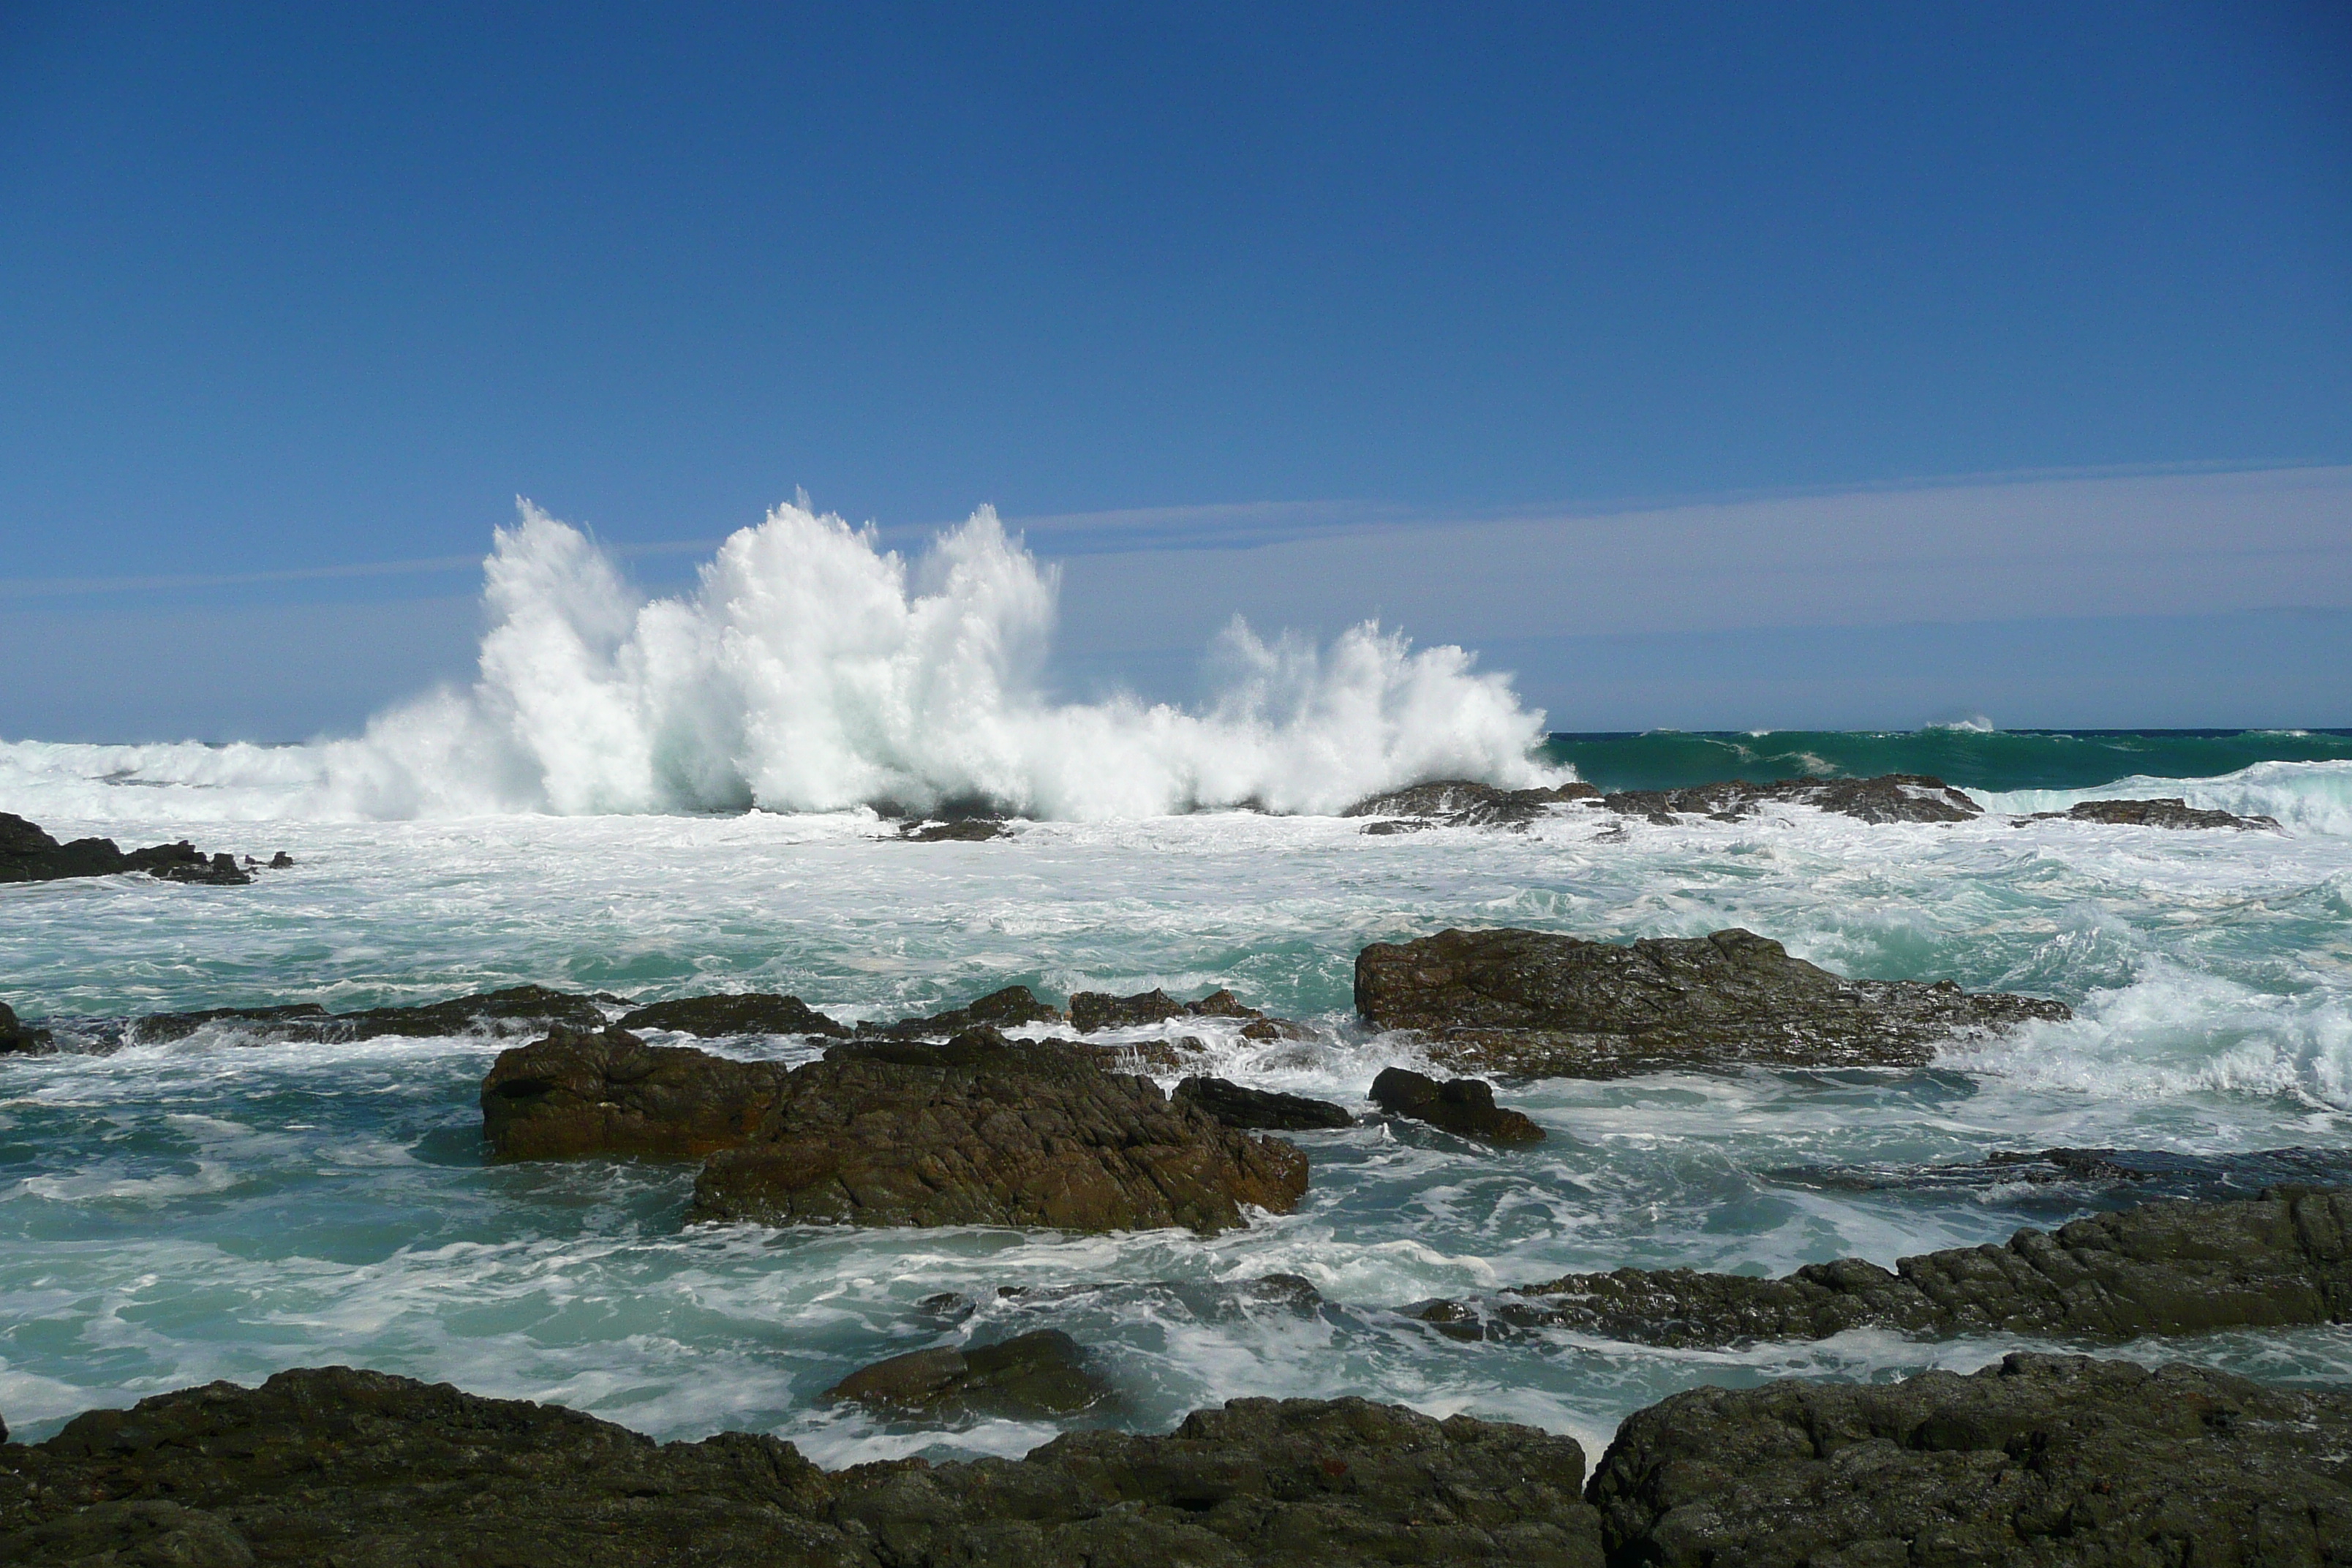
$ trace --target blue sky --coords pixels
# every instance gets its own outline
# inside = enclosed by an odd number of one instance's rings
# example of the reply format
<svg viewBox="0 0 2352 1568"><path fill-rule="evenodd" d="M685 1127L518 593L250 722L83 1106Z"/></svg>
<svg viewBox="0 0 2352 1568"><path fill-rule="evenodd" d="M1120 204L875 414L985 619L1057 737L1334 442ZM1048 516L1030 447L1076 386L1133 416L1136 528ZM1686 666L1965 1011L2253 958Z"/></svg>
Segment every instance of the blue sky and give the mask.
<svg viewBox="0 0 2352 1568"><path fill-rule="evenodd" d="M1419 635L1482 646L1574 727L1918 721L1957 703L2018 723L2352 722L2352 693L2324 673L2352 651L2352 13L2326 5L805 7L16 5L0 8L0 604L35 637L0 695L0 734L289 736L341 726L470 658L472 567L519 493L618 542L655 588L793 489L908 542L988 501L1070 566L1064 678L1181 695L1194 620L1235 610L1324 632L1375 610ZM1734 561L1757 531L1818 547L1796 583L1710 593L1675 574ZM2055 567L2034 539L2112 539L2141 504L2190 509L2158 545ZM1956 598L1927 564L1981 533L2006 565ZM1147 648L1133 626L1182 585L1221 584L1171 617ZM1882 538L1919 570L1854 569L1857 537ZM1911 675L1894 654L1932 624L1943 657ZM2252 469L2305 478L2214 490L2212 476ZM2194 679L2149 658L2202 648Z"/></svg>

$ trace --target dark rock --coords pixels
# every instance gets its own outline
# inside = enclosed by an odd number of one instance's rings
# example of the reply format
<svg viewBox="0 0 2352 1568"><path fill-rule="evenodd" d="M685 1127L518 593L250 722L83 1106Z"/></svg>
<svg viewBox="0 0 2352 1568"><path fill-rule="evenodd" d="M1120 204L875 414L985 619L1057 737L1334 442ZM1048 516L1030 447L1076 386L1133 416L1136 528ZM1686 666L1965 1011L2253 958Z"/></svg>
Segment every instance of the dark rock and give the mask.
<svg viewBox="0 0 2352 1568"><path fill-rule="evenodd" d="M1497 1144L1541 1142L1545 1135L1540 1127L1520 1112L1496 1107L1491 1085L1476 1079L1454 1079L1443 1083L1410 1069L1391 1067L1377 1075L1369 1096L1386 1112L1420 1121L1460 1135Z"/></svg>
<svg viewBox="0 0 2352 1568"><path fill-rule="evenodd" d="M1172 1097L1177 1103L1195 1106L1229 1128L1275 1131L1297 1131L1343 1128L1354 1125L1355 1117L1343 1107L1307 1097L1247 1088L1220 1078L1194 1076L1181 1080Z"/></svg>
<svg viewBox="0 0 2352 1568"><path fill-rule="evenodd" d="M102 1563L512 1564L562 1563L575 1568L969 1568L1016 1563L1024 1568L1338 1568L1346 1563L1509 1563L1514 1568L1601 1568L1599 1514L1580 1499L1585 1457L1572 1439L1460 1415L1443 1420L1360 1400L1240 1400L1193 1415L1167 1437L1098 1431L1068 1435L1018 1460L882 1462L828 1475L777 1438L738 1433L667 1445L562 1408L487 1399L379 1373L334 1367L282 1373L255 1391L217 1384L79 1417L48 1443L0 1448L0 1562Z"/></svg>
<svg viewBox="0 0 2352 1568"><path fill-rule="evenodd" d="M1151 991L1118 998L1105 993L1081 992L1071 995L1067 1021L1081 1033L1092 1033L1105 1029L1146 1026L1175 1017L1236 1018L1267 1026L1264 1037L1286 1037L1298 1027L1242 1004L1230 989L1218 989L1193 1002L1178 1002L1158 988Z"/></svg>
<svg viewBox="0 0 2352 1568"><path fill-rule="evenodd" d="M1928 1060L1937 1043L1965 1032L2072 1016L2063 1004L2002 994L1968 994L1950 983L1850 981L1786 953L1780 944L1737 928L1694 939L1643 939L1622 946L1517 929L1476 931L1450 931L1406 943L1368 945L1356 960L1355 995L1359 1013L1380 1028L1416 1030L1429 1038L1432 1058L1446 1066L1520 1077L1602 1077L1663 1068L1754 1063L1773 1066L1913 1066Z"/></svg>
<svg viewBox="0 0 2352 1568"><path fill-rule="evenodd" d="M1751 1390L1701 1388L1675 1395L1627 1419L1597 1468L1589 1496L1601 1510L1611 1563L1783 1568L1945 1563L2063 1565L2344 1563L2352 1536L2352 1393L2281 1389L2184 1364L2151 1372L2128 1363L2017 1353L1969 1377L1934 1371L1889 1386L1785 1381Z"/></svg>
<svg viewBox="0 0 2352 1568"><path fill-rule="evenodd" d="M856 1403L882 1414L957 1423L988 1416L1034 1421L1077 1415L1104 1402L1111 1391L1086 1368L1084 1350L1066 1333L1047 1328L987 1346L929 1349L893 1357L853 1373L824 1394L826 1400Z"/></svg>
<svg viewBox="0 0 2352 1568"><path fill-rule="evenodd" d="M1245 1204L1286 1213L1306 1191L1307 1162L1292 1145L1230 1130L1192 1106L1171 1104L1150 1079L1107 1071L1089 1049L1013 1043L991 1029L969 1030L943 1045L885 1037L845 1043L801 1068L734 1061L686 1047L649 1047L626 1032L556 1030L545 1039L501 1053L482 1086L485 1135L501 1156L532 1158L604 1154L709 1157L696 1183L693 1217L775 1223L843 1222L869 1226L995 1224L1100 1231L1182 1226L1207 1232L1241 1226Z"/></svg>
<svg viewBox="0 0 2352 1568"><path fill-rule="evenodd" d="M486 1138L499 1157L526 1159L560 1158L596 1154L698 1157L743 1143L757 1135L776 1108L789 1070L781 1064L731 1060L690 1047L649 1046L619 1027L593 1031L556 1026L544 1039L501 1052L484 1080L480 1097Z"/></svg>
<svg viewBox="0 0 2352 1568"><path fill-rule="evenodd" d="M2106 800L2078 803L2065 813L2036 813L2019 821L2060 819L2103 824L2181 829L2221 828L2281 831L2281 824L2268 816L2242 816L2223 810L2191 808L2179 796L2147 800Z"/></svg>
<svg viewBox="0 0 2352 1568"><path fill-rule="evenodd" d="M2284 1188L2249 1202L2166 1202L2078 1219L2052 1233L2021 1228L2007 1245L1957 1248L1899 1260L1893 1270L1853 1258L1807 1266L1778 1280L1674 1269L1572 1275L1513 1290L1489 1304L1438 1301L1412 1313L1457 1337L1476 1338L1536 1328L1565 1328L1631 1342L1675 1346L1721 1346L1762 1340L1822 1338L1860 1327L1885 1328L1923 1339L1987 1333L2050 1335L2099 1340L2352 1321L2352 1193Z"/></svg>
<svg viewBox="0 0 2352 1568"><path fill-rule="evenodd" d="M21 1023L9 1005L0 1003L0 1055L19 1054L29 1055L47 1054L54 1048L53 1035L48 1029Z"/></svg>
<svg viewBox="0 0 2352 1568"><path fill-rule="evenodd" d="M1036 998L1027 986L1015 984L990 994L964 1006L932 1016L905 1019L889 1025L860 1023L856 1030L858 1035L882 1035L898 1038L943 1040L963 1031L978 1027L1012 1028L1037 1023L1064 1023L1064 1014Z"/></svg>
<svg viewBox="0 0 2352 1568"><path fill-rule="evenodd" d="M14 814L0 813L0 883L48 880L143 871L167 880L233 885L247 884L251 879L227 854L206 858L186 841L123 852L110 838L85 838L61 844L37 825Z"/></svg>
<svg viewBox="0 0 2352 1568"><path fill-rule="evenodd" d="M977 842L1014 837L1010 826L1003 820L971 818L949 822L933 821L911 822L902 826L898 835L898 840L913 842Z"/></svg>
<svg viewBox="0 0 2352 1568"><path fill-rule="evenodd" d="M296 861L286 852L281 850L275 853L268 864L269 868L276 869L292 868Z"/></svg>
<svg viewBox="0 0 2352 1568"><path fill-rule="evenodd" d="M1342 817L1404 818L1409 821L1371 822L1362 831L1370 834L1397 833L1430 826L1503 826L1521 829L1549 814L1555 805L1599 798L1601 792L1590 784L1571 783L1553 788L1507 790L1469 780L1447 780L1423 784L1367 798L1342 810Z"/></svg>
<svg viewBox="0 0 2352 1568"><path fill-rule="evenodd" d="M234 1024L243 1037L258 1041L320 1041L340 1043L393 1036L436 1037L483 1033L499 1035L532 1032L557 1025L592 1030L603 1027L604 1016L596 999L529 984L427 1005L375 1008L337 1015L311 1003L256 1008L223 1008L146 1016L133 1024L128 1037L136 1043L162 1043L184 1038L209 1024Z"/></svg>
<svg viewBox="0 0 2352 1568"><path fill-rule="evenodd" d="M1754 815L1765 803L1799 804L1874 824L1904 822L1948 823L1981 816L1982 809L1961 790L1927 775L1888 774L1866 779L1805 777L1761 783L1730 781L1669 791L1626 791L1603 795L1598 804L1607 810L1672 826L1681 815L1730 821Z"/></svg>
<svg viewBox="0 0 2352 1568"><path fill-rule="evenodd" d="M2147 1195L2219 1199L2251 1196L2276 1185L2352 1186L2352 1149L2296 1148L2219 1154L2185 1154L2165 1151L2057 1148L2032 1152L1996 1152L1983 1161L1920 1165L1850 1165L1796 1167L1767 1173L1776 1180L1827 1190L1852 1191L1915 1190L1981 1193L1999 1187L2131 1188Z"/></svg>
<svg viewBox="0 0 2352 1568"><path fill-rule="evenodd" d="M1091 1053L1049 1043L1017 1046L985 1029L961 1034L942 1047L894 1040L835 1047L824 1061L794 1068L758 1140L711 1156L696 1182L693 1215L703 1219L901 1225L992 1224L1099 1231L1182 1226L1205 1233L1243 1226L1245 1204L1288 1213L1307 1188L1307 1161L1291 1144L1230 1130L1193 1107L1170 1103L1151 1079L1105 1071Z"/></svg>
<svg viewBox="0 0 2352 1568"><path fill-rule="evenodd" d="M835 1020L808 1007L799 998L785 994L751 993L685 998L642 1006L621 1016L616 1026L625 1030L660 1029L713 1037L771 1035L845 1037L852 1031Z"/></svg>

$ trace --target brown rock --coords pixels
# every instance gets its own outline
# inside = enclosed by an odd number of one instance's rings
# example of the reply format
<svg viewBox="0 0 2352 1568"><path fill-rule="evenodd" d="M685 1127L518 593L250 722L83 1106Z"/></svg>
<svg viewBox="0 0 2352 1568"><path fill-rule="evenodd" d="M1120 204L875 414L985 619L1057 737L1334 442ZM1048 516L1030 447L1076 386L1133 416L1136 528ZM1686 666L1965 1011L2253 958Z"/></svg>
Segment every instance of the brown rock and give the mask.
<svg viewBox="0 0 2352 1568"><path fill-rule="evenodd" d="M2144 800L2108 800L2080 802L2064 813L2036 813L2019 821L2059 819L2110 825L2151 826L2172 829L2229 829L2281 831L2280 823L2267 816L2242 816L2225 811L2191 808L2181 796Z"/></svg>
<svg viewBox="0 0 2352 1568"><path fill-rule="evenodd" d="M653 1047L618 1027L592 1032L557 1026L541 1040L501 1052L483 1083L480 1099L486 1137L500 1157L532 1159L602 1154L699 1157L755 1137L774 1110L789 1071L780 1064L735 1061L687 1047Z"/></svg>
<svg viewBox="0 0 2352 1568"><path fill-rule="evenodd" d="M853 1373L824 1394L825 1400L856 1403L887 1415L956 1422L982 1417L1035 1420L1076 1415L1104 1402L1109 1388L1086 1369L1084 1350L1069 1335L1049 1328L985 1346L929 1349L893 1357Z"/></svg>
<svg viewBox="0 0 2352 1568"><path fill-rule="evenodd" d="M1347 1128L1355 1124L1355 1116L1339 1105L1298 1095L1252 1089L1215 1077L1192 1076L1181 1080L1172 1097L1177 1102L1197 1107L1228 1127L1286 1131Z"/></svg>
<svg viewBox="0 0 2352 1568"><path fill-rule="evenodd" d="M662 1029L711 1037L772 1035L846 1037L852 1031L836 1021L810 1008L794 995L749 993L685 998L642 1006L620 1017L617 1026L626 1030Z"/></svg>
<svg viewBox="0 0 2352 1568"><path fill-rule="evenodd" d="M1546 1137L1541 1128L1519 1111L1496 1107L1491 1085L1476 1079L1455 1079L1443 1083L1410 1069L1391 1067L1376 1076L1369 1095L1386 1112L1424 1121L1446 1131L1488 1142L1512 1144L1539 1142Z"/></svg>

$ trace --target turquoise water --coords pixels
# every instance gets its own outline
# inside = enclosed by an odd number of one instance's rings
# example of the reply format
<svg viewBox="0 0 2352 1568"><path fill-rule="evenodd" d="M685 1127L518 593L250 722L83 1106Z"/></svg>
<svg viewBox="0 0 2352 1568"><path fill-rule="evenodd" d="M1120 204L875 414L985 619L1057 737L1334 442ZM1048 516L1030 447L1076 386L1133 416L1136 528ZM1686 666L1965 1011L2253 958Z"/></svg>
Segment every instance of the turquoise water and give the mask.
<svg viewBox="0 0 2352 1568"><path fill-rule="evenodd" d="M1896 773L1932 774L1966 788L1996 791L2086 789L2134 775L2171 779L2209 779L2269 762L2325 762L2352 759L2352 730L2279 731L2174 730L2001 731L1951 727L1906 731L1650 732L1550 735L1546 753L1604 789L1669 789L1735 778L1761 782L1806 774L1864 777Z"/></svg>
<svg viewBox="0 0 2352 1568"><path fill-rule="evenodd" d="M1871 827L1800 808L1669 828L1572 810L1523 836L1461 830L1366 838L1349 819L1225 813L1028 825L1010 843L903 845L868 814L221 821L205 787L56 781L0 795L0 809L81 799L115 809L49 817L53 828L296 856L299 866L243 889L180 888L130 878L0 889L0 993L27 1016L71 1022L163 1009L299 1000L352 1008L530 981L648 999L714 989L784 989L841 1016L898 1016L1020 980L1044 991L1234 988L1245 1000L1311 1025L1314 1039L1265 1047L1194 1021L1227 1077L1365 1105L1372 1073L1411 1051L1361 1031L1348 1011L1359 947L1458 925L1513 924L1614 938L1748 926L1847 974L1957 980L2063 998L2080 1016L1998 1042L1955 1042L1924 1072L1675 1074L1506 1089L1550 1135L1538 1149L1499 1154L1401 1122L1304 1136L1314 1182L1301 1210L1221 1237L688 1227L691 1168L655 1162L485 1163L476 1094L498 1044L460 1037L268 1047L214 1030L172 1046L0 1063L0 1414L36 1438L79 1409L223 1376L250 1382L288 1365L341 1361L583 1407L667 1437L745 1426L788 1436L828 1464L902 1452L1022 1452L1053 1428L999 1421L942 1435L824 1409L814 1396L849 1369L898 1351L1056 1325L1087 1344L1121 1397L1100 1419L1147 1430L1235 1394L1352 1393L1527 1420L1600 1444L1625 1413L1685 1385L1801 1373L1874 1379L1993 1359L2009 1342L1916 1345L1877 1334L1730 1352L1666 1352L1567 1336L1463 1346L1398 1317L1402 1304L1628 1263L1778 1272L1807 1261L1990 1241L2109 1199L2068 1189L1836 1191L1788 1174L1811 1164L1938 1163L2065 1143L2221 1152L2352 1139L2352 763L2270 758L2221 777L2100 784L2276 815L2283 833L2178 833L2045 822ZM2352 1380L2352 1336L2330 1329L2128 1346L2298 1382ZM1311 1280L1319 1307L1250 1283L1276 1272ZM807 1042L763 1038L717 1048L792 1059ZM1980 797L2005 810L2073 796L2023 789ZM978 1304L967 1316L924 1305L944 1291ZM1865 757L1887 737L1830 737Z"/></svg>

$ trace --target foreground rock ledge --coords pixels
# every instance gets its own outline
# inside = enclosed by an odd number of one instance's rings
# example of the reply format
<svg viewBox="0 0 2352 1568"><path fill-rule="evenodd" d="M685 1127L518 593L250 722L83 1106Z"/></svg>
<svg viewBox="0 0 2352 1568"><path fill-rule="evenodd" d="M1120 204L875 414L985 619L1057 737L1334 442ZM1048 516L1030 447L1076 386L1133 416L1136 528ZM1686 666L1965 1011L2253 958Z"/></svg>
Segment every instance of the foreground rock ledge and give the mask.
<svg viewBox="0 0 2352 1568"><path fill-rule="evenodd" d="M923 1568L1013 1563L1025 1567L1486 1563L1537 1568L1601 1568L1598 1514L1580 1499L1586 1458L1573 1439L1458 1415L1444 1421L1368 1401L1238 1401L1193 1415L1167 1437L1086 1431L1063 1436L1018 1461L887 1462L827 1474L782 1440L739 1433L668 1445L562 1408L488 1399L380 1373L338 1367L282 1373L254 1391L221 1383L79 1416L47 1444L0 1447L0 1563L116 1564L567 1564L573 1568L703 1567Z"/></svg>
<svg viewBox="0 0 2352 1568"><path fill-rule="evenodd" d="M944 1045L879 1039L835 1045L823 1060L796 1067L732 1060L685 1047L651 1047L625 1031L557 1029L545 1039L500 1054L481 1089L485 1135L501 1156L537 1158L615 1153L709 1158L696 1183L692 1214L697 1219L884 1226L1011 1225L1095 1231L1184 1226L1207 1233L1243 1226L1244 1205L1288 1213L1307 1189L1307 1161L1292 1144L1231 1129L1189 1103L1171 1103L1150 1079L1107 1071L1091 1050L1050 1043L1015 1044L991 1028L970 1029Z"/></svg>
<svg viewBox="0 0 2352 1568"><path fill-rule="evenodd" d="M1750 1063L1782 1067L1917 1066L1928 1061L1937 1044L1962 1034L2072 1016L2058 1002L2003 994L1966 994L1955 983L1853 981L1787 954L1780 943L1736 928L1693 939L1650 938L1621 945L1507 927L1477 931L1450 930L1406 943L1368 945L1357 957L1354 994L1359 1013L1380 1028L1418 1031L1428 1038L1430 1058L1446 1067L1517 1077L1604 1077L1655 1068Z"/></svg>
<svg viewBox="0 0 2352 1568"><path fill-rule="evenodd" d="M2128 1363L2018 1353L1969 1377L1932 1372L1888 1387L1786 1381L1753 1390L1699 1389L1675 1395L1627 1419L1599 1466L1588 1495L1601 1510L1612 1563L1783 1568L1834 1564L2235 1565L2342 1564L2352 1559L2352 1394L2284 1390L2182 1364L2151 1372Z"/></svg>
<svg viewBox="0 0 2352 1568"><path fill-rule="evenodd" d="M2050 1234L2024 1227L2006 1245L1952 1249L1901 1259L1892 1270L1853 1258L1804 1268L1778 1280L1674 1269L1572 1275L1511 1291L1490 1302L1440 1301L1418 1307L1412 1314L1457 1337L1496 1336L1537 1328L1567 1329L1630 1342L1684 1347L1719 1347L1762 1340L1816 1339L1863 1327L1891 1329L1917 1338L2006 1332L2101 1340L2352 1321L2352 1192L2288 1189L2238 1202L2164 1202L2076 1220Z"/></svg>

